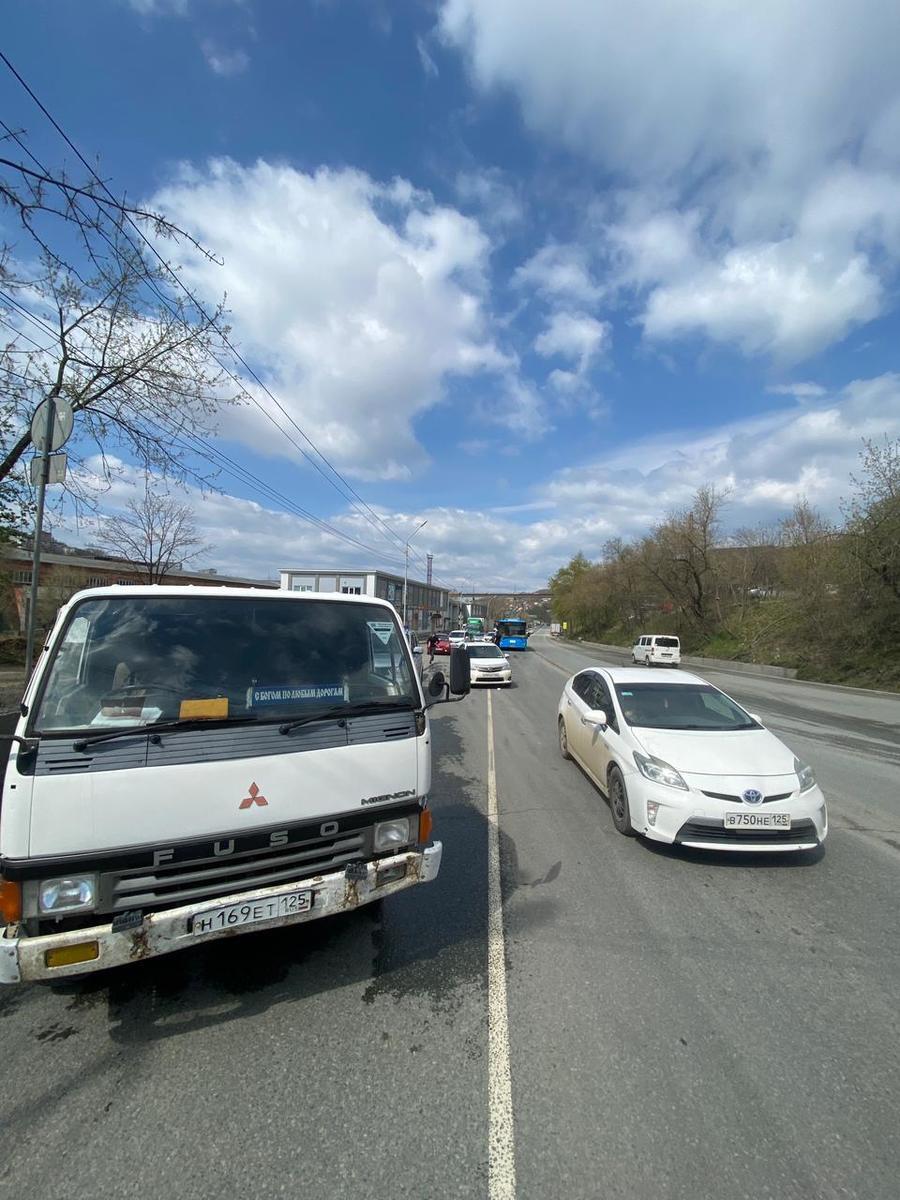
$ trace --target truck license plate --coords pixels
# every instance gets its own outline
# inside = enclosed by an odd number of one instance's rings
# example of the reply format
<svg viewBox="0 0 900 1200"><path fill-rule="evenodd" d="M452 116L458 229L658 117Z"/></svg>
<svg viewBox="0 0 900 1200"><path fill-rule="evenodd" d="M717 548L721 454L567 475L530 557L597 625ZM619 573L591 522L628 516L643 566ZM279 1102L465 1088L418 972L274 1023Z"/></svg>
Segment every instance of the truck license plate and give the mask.
<svg viewBox="0 0 900 1200"><path fill-rule="evenodd" d="M737 812L724 814L724 828L758 829L763 828L791 828L791 815L787 813L760 813Z"/></svg>
<svg viewBox="0 0 900 1200"><path fill-rule="evenodd" d="M309 911L312 905L312 891L305 890L284 893L259 900L207 910L194 916L192 926L192 934L203 935L229 928L258 923Z"/></svg>

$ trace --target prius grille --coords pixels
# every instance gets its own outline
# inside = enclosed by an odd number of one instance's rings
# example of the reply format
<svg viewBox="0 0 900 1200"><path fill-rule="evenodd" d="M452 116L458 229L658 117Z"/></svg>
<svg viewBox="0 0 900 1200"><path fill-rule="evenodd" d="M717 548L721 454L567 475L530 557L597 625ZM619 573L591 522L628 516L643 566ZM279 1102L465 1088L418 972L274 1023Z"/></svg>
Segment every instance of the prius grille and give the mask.
<svg viewBox="0 0 900 1200"><path fill-rule="evenodd" d="M741 795L720 793L711 791L703 791L703 794L708 797L728 802L740 804L744 801ZM762 803L770 803L783 801L789 799L793 793L790 792L786 793L774 794L764 796Z"/></svg>

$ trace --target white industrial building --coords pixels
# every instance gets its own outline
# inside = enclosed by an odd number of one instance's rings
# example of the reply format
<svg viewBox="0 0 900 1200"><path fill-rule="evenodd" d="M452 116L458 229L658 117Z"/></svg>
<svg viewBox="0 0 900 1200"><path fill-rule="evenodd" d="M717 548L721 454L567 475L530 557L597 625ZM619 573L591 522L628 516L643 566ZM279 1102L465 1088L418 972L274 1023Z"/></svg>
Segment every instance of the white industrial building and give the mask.
<svg viewBox="0 0 900 1200"><path fill-rule="evenodd" d="M280 569L280 587L285 590L305 592L336 592L346 594L368 595L387 600L403 615L404 576L390 573L380 569L348 569L301 567ZM429 583L410 578L407 584L407 625L416 630L440 630L454 627L464 615L465 606L460 603L457 594Z"/></svg>

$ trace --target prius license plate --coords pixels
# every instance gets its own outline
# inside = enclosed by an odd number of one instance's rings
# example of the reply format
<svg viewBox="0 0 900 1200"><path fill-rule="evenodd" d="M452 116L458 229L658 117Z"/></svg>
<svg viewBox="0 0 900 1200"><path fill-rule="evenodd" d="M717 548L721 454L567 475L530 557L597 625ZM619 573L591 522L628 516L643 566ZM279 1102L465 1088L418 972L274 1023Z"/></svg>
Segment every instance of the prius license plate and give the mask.
<svg viewBox="0 0 900 1200"><path fill-rule="evenodd" d="M267 921L309 911L312 905L312 891L306 890L284 893L250 902L210 909L193 916L192 933L197 936L223 930Z"/></svg>
<svg viewBox="0 0 900 1200"><path fill-rule="evenodd" d="M725 814L724 821L724 828L757 829L782 828L791 829L791 818L789 813L734 812Z"/></svg>

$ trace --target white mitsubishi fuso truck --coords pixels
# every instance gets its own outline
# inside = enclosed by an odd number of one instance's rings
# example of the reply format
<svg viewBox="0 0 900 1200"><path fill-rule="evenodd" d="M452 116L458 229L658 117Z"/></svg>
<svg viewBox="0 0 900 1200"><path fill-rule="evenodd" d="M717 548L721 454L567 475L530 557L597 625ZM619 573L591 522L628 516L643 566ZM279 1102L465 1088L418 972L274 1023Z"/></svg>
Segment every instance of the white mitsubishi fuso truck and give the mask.
<svg viewBox="0 0 900 1200"><path fill-rule="evenodd" d="M266 929L327 917L436 878L443 848L430 834L431 733L420 673L393 606L371 597L230 588L118 586L79 592L62 608L25 693L5 772L0 815L0 982L46 981L129 963L255 929ZM465 655L451 660L449 686L439 672L427 684L431 702L469 691Z"/></svg>

